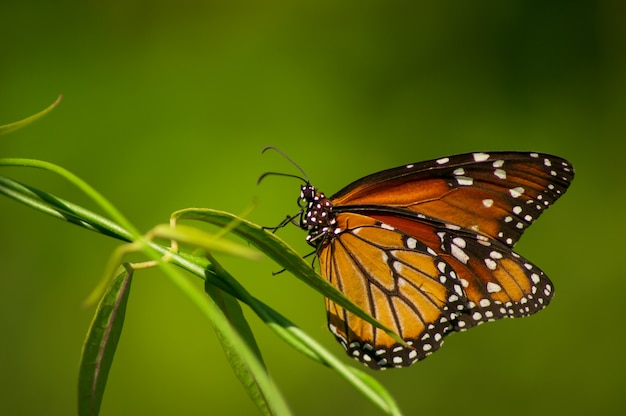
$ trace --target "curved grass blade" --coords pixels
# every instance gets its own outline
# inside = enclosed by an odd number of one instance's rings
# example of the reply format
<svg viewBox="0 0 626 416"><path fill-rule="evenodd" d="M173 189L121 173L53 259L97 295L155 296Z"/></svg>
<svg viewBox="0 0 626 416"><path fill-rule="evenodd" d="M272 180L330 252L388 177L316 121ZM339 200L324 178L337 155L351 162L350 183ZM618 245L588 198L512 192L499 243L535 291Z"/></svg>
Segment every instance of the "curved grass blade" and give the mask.
<svg viewBox="0 0 626 416"><path fill-rule="evenodd" d="M99 304L90 327L82 350L79 374L78 393L78 416L94 416L99 414L101 404L109 372L124 323L125 313L131 285L133 270L128 264L124 264L118 270L114 279Z"/></svg>
<svg viewBox="0 0 626 416"><path fill-rule="evenodd" d="M195 304L208 319L220 339L228 341L225 351L229 355L229 361L236 357L235 362L240 366L236 369L238 376L243 372L247 373L243 379L248 381L253 380L256 386L244 385L248 394L262 395L262 400L254 400L259 409L266 415L291 415L283 396L273 382L259 355L241 335L242 325L234 325L228 314L233 313L232 309L222 309L223 302L215 302L212 296L208 296L202 292L170 263L160 262L159 267L186 296ZM178 257L173 252L171 256Z"/></svg>
<svg viewBox="0 0 626 416"><path fill-rule="evenodd" d="M4 125L0 125L0 135L7 134L14 131L19 129L27 125L44 116L55 108L60 102L62 98L62 95L59 95L55 102L53 103L45 109L37 113L19 121Z"/></svg>
<svg viewBox="0 0 626 416"><path fill-rule="evenodd" d="M226 212L217 210L192 208L178 211L172 214L172 218L181 219L192 219L204 221L221 226L230 226L234 223L232 232L248 241L302 281L347 310L369 323L383 330L390 336L400 343L405 344L403 340L393 331L383 325L356 305L333 286L321 277L303 260L301 256L275 235L255 224Z"/></svg>
<svg viewBox="0 0 626 416"><path fill-rule="evenodd" d="M100 193L81 178L68 170L52 163L40 160L21 158L0 158L0 166L24 167L40 169L54 173L62 177L75 186L87 196L111 217L115 221L127 230L132 240L140 240L142 236L133 224L107 199Z"/></svg>
<svg viewBox="0 0 626 416"><path fill-rule="evenodd" d="M99 233L127 242L132 241L132 235L127 231L115 223L97 214L78 205L46 192L3 176L0 176L0 194L4 195L39 211L43 213Z"/></svg>
<svg viewBox="0 0 626 416"><path fill-rule="evenodd" d="M259 300L251 296L226 270L219 268L214 271L219 277L218 281L223 281L236 291L239 297L280 337L289 345L312 359L331 368L351 384L367 398L387 414L392 415L400 415L401 413L392 397L378 381L364 373L355 370L350 366L345 364L289 320ZM211 279L207 273L207 282L215 283L215 279Z"/></svg>
<svg viewBox="0 0 626 416"><path fill-rule="evenodd" d="M251 248L211 234L191 226L181 225L177 225L173 227L168 224L161 224L154 227L147 236L148 240L153 237L174 240L179 243L188 244L204 250L208 253L217 252L243 258L250 260L261 260L261 254L257 251Z"/></svg>
<svg viewBox="0 0 626 416"><path fill-rule="evenodd" d="M215 331L229 363L248 395L262 414L267 415L281 414L276 406L273 397L274 386L267 386L266 383L271 383L271 379L256 377L256 372L248 364L247 360L240 355L232 340L219 331ZM256 358L263 369L267 372L259 347L237 300L230 295L205 281L205 291L222 310L233 329L237 331L241 338L247 345L249 350Z"/></svg>
<svg viewBox="0 0 626 416"><path fill-rule="evenodd" d="M210 270L210 264L206 258L194 256L184 252L170 253L169 248L149 241L144 242L163 256L168 255L172 262L197 276L207 280L249 305L260 318L278 335L291 346L313 359L334 369L382 410L388 414L398 414L396 405L391 397L378 382L365 374L361 377L355 377L351 367L344 364L279 313L259 300L250 295L234 278L224 271L217 277ZM50 215L127 242L134 240L132 234L114 222L76 204L5 177L0 177L0 193ZM252 223L262 233L274 238L280 243L284 245L285 255L291 256L295 262L311 273L317 281L321 280L303 260L283 242ZM222 222L212 222L218 225L227 224L228 229L244 221L231 214L208 210L218 214ZM187 210L186 215L179 215L179 218L194 218L192 214L193 210ZM197 298L195 304L201 303ZM239 233L245 238L245 233ZM280 251L280 247L273 249ZM284 265L283 260L278 263Z"/></svg>
<svg viewBox="0 0 626 416"><path fill-rule="evenodd" d="M355 382L352 384L359 385L362 383L369 388L367 391L374 391L377 399L382 401L387 406L385 410L390 415L397 416L401 416L402 412L393 398L385 388L374 378L360 369L351 366L349 369L355 379L359 379L360 383Z"/></svg>

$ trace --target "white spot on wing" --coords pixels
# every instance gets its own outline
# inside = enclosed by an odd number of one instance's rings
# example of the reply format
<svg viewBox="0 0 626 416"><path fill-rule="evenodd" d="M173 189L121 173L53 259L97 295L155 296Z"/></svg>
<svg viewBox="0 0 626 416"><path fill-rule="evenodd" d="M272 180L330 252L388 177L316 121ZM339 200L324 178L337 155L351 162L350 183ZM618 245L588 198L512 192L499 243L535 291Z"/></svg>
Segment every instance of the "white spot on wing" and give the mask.
<svg viewBox="0 0 626 416"><path fill-rule="evenodd" d="M483 153L475 153L474 152L473 157L476 162L481 162L489 159L489 154Z"/></svg>
<svg viewBox="0 0 626 416"><path fill-rule="evenodd" d="M490 258L485 258L484 261L487 267L491 270L496 270L497 266L497 264L494 260Z"/></svg>
<svg viewBox="0 0 626 416"><path fill-rule="evenodd" d="M482 202L484 206L488 208L492 206L494 201L491 199L482 199L484 200Z"/></svg>
<svg viewBox="0 0 626 416"><path fill-rule="evenodd" d="M456 237L452 240L455 245L461 248L465 248L466 246L466 241L463 239L459 237Z"/></svg>
<svg viewBox="0 0 626 416"><path fill-rule="evenodd" d="M441 165L444 164L448 163L449 162L449 158L447 157L446 157L436 160L436 163Z"/></svg>
<svg viewBox="0 0 626 416"><path fill-rule="evenodd" d="M517 187L509 190L509 192L513 198L517 198L521 196L525 191L526 190L522 187Z"/></svg>
<svg viewBox="0 0 626 416"><path fill-rule="evenodd" d="M452 256L462 263L466 265L469 260L469 256L460 248L456 245L452 244L454 245L451 245L451 252Z"/></svg>
<svg viewBox="0 0 626 416"><path fill-rule="evenodd" d="M489 293L496 293L501 291L503 289L497 284L492 282L488 282L486 288Z"/></svg>

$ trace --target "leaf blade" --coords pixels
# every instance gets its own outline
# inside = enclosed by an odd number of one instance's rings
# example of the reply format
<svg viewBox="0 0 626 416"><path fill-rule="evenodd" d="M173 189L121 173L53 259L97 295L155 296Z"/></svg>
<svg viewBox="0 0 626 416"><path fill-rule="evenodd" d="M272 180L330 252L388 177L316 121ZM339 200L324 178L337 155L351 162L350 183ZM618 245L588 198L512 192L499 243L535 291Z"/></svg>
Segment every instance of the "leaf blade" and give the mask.
<svg viewBox="0 0 626 416"><path fill-rule="evenodd" d="M83 346L79 372L78 395L78 415L83 416L98 416L108 376L123 327L127 302L129 297L132 280L132 268L125 264L119 268L110 286L98 305Z"/></svg>
<svg viewBox="0 0 626 416"><path fill-rule="evenodd" d="M43 110L35 114L18 121L4 125L0 125L0 136L20 129L44 116L54 109L60 102L62 98L62 95L59 95L57 99L53 103Z"/></svg>
<svg viewBox="0 0 626 416"><path fill-rule="evenodd" d="M275 392L275 387L266 385L272 380L264 377L257 377L255 369L250 367L246 359L240 353L236 347L232 345L233 340L227 337L220 331L215 330L228 361L246 392L262 414L267 415L273 415L285 410L274 404L280 401L274 398ZM261 352L239 304L234 297L206 282L205 291L224 312L231 325L237 332L244 343L248 345L249 352L255 356L264 371L266 369Z"/></svg>
<svg viewBox="0 0 626 416"><path fill-rule="evenodd" d="M305 262L301 256L292 249L281 239L257 225L244 219L227 212L210 209L191 208L175 212L172 217L178 219L192 219L204 221L221 226L232 226L232 232L248 241L302 281L331 300L367 322L381 329L398 342L404 344L403 340L393 331L382 324L355 304L342 293L319 275Z"/></svg>

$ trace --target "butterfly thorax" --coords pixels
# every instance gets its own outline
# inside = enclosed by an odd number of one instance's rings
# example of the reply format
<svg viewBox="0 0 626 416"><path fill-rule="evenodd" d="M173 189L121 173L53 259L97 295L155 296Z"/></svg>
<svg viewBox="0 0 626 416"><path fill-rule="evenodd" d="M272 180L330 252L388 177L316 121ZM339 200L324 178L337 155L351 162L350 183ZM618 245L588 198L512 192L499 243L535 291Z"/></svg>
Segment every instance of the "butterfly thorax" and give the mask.
<svg viewBox="0 0 626 416"><path fill-rule="evenodd" d="M305 240L310 244L315 247L319 245L329 233L334 233L336 230L336 220L335 215L332 210L333 206L332 202L323 193L319 192L311 184L305 184L301 188L300 200L307 204L303 209L300 221L300 227L309 232Z"/></svg>

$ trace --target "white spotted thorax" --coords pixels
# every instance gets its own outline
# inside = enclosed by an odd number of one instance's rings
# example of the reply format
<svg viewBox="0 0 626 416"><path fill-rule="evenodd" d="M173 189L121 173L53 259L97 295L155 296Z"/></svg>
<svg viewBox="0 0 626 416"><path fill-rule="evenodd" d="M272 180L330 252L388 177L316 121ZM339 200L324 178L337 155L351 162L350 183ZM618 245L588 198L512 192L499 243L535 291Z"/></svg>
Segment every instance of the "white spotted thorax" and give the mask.
<svg viewBox="0 0 626 416"><path fill-rule="evenodd" d="M300 220L300 227L309 232L305 240L312 246L317 246L319 239L323 239L329 232L334 233L336 225L336 219L332 212L333 203L323 193L317 192L316 188L309 184L301 186L300 199L306 203L306 207Z"/></svg>
<svg viewBox="0 0 626 416"><path fill-rule="evenodd" d="M376 339L362 338L357 329L364 326L362 322L352 325L347 321L356 319L345 313L334 324L329 320L329 329L350 355L373 369L407 366L435 352L449 333L463 331L480 324L500 319L528 316L546 307L554 293L552 283L539 268L512 250L524 231L567 190L574 176L573 166L562 158L538 153L504 152L476 152L406 165L373 174L356 181L329 198L308 183L301 187L300 227L309 233L305 240L317 249L318 255L336 243L342 245L341 253L359 243L365 252L349 252L349 258L333 259L324 271L325 277L339 289L366 286L364 299L351 299L364 307L375 319L392 319L384 325L397 325L406 344L378 344ZM399 314L387 312L397 306L415 311L414 320L423 324L421 332L413 333L411 320L400 322ZM421 308L430 311L437 302L439 315L431 321L424 321ZM421 276L427 276L426 286L432 285L446 295L428 300L432 293L424 287ZM391 190L387 201L384 193L388 183ZM359 282L342 281L348 275ZM372 293L378 293L379 305L375 303ZM339 266L340 262L353 262L346 266ZM371 261L379 262L372 268Z"/></svg>

